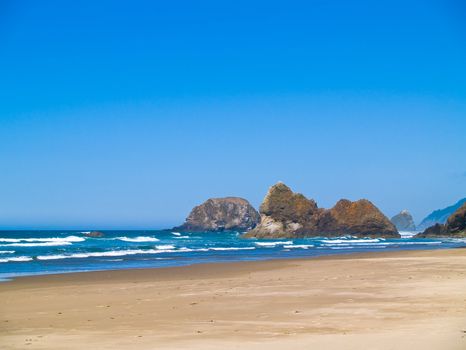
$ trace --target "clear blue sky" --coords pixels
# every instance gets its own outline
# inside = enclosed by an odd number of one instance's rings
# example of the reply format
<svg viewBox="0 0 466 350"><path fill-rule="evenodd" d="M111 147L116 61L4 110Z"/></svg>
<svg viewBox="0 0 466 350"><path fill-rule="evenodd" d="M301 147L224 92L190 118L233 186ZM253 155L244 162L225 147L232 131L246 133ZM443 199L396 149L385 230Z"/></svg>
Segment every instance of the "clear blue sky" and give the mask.
<svg viewBox="0 0 466 350"><path fill-rule="evenodd" d="M17 1L0 1L0 228L159 228L181 223L191 208L209 197L233 195L245 197L258 207L269 186L280 179L325 207L331 206L340 198L369 198L389 216L407 207L418 221L431 210L451 204L466 194L466 6L459 0L323 1Z"/></svg>

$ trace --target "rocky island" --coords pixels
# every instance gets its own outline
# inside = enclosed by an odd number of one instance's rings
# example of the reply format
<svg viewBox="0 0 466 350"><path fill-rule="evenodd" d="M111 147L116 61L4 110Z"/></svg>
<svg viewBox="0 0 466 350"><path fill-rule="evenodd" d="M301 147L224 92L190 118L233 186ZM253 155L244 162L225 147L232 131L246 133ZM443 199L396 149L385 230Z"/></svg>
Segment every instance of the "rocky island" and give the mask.
<svg viewBox="0 0 466 350"><path fill-rule="evenodd" d="M99 231L89 231L91 232L87 232L83 233L84 236L92 238L101 238L105 236L105 234L103 232Z"/></svg>
<svg viewBox="0 0 466 350"><path fill-rule="evenodd" d="M446 224L440 224L438 223L430 227L423 232L415 236L417 238L427 238L444 237L459 238L466 237L466 203L462 203L464 204L456 210L452 215L448 217Z"/></svg>
<svg viewBox="0 0 466 350"><path fill-rule="evenodd" d="M398 231L412 231L416 230L416 227L412 216L409 212L408 210L402 210L400 213L392 217L390 221L395 225Z"/></svg>
<svg viewBox="0 0 466 350"><path fill-rule="evenodd" d="M196 232L219 231L231 230L232 231L246 231L255 227L260 222L260 215L250 204L247 200L237 197L228 197L224 198L213 198L209 199L200 205L194 207L183 225L173 228L173 230L184 232Z"/></svg>
<svg viewBox="0 0 466 350"><path fill-rule="evenodd" d="M292 191L288 186L280 182L270 188L260 208L260 223L253 229L245 234L245 237L266 238L296 238L318 236L329 236L352 235L360 237L382 237L399 238L400 236L396 228L380 210L368 200L364 199L353 202L345 199L340 200L332 209L319 208L314 200L308 199L303 195Z"/></svg>

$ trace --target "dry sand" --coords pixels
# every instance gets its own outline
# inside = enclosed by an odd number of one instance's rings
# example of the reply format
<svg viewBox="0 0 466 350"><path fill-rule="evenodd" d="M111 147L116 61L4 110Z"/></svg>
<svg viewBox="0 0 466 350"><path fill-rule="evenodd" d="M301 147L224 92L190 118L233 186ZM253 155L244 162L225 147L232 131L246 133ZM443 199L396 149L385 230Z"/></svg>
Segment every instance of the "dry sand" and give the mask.
<svg viewBox="0 0 466 350"><path fill-rule="evenodd" d="M0 349L265 349L404 349L466 349L466 249L414 251L363 254L309 259L201 265L173 268L81 273L18 278L10 282L0 283Z"/></svg>

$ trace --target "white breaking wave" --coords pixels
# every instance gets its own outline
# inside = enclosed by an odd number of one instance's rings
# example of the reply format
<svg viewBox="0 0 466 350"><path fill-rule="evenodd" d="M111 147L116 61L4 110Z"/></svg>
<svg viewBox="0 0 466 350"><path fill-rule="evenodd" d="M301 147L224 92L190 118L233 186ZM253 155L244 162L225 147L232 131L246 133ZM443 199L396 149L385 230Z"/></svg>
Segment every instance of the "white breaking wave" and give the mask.
<svg viewBox="0 0 466 350"><path fill-rule="evenodd" d="M69 236L65 237L61 237L39 238L0 238L0 242L12 243L25 242L65 242L63 241L70 242L80 242L85 241L85 238L76 236Z"/></svg>
<svg viewBox="0 0 466 350"><path fill-rule="evenodd" d="M159 249L175 249L175 246L173 245L156 245L156 248Z"/></svg>
<svg viewBox="0 0 466 350"><path fill-rule="evenodd" d="M389 245L435 245L442 244L442 242L440 241L428 241L424 242L421 241L417 242L386 242L382 244Z"/></svg>
<svg viewBox="0 0 466 350"><path fill-rule="evenodd" d="M233 250L252 250L256 247L243 247L239 248L233 247L223 247L201 248L194 249L190 248L183 247L178 249L174 249L168 248L171 245L165 245L167 249L140 249L120 250L101 252L76 253L72 254L46 255L37 256L37 260L53 260L75 258L103 257L115 257L131 255L144 254L178 253L195 252L220 251Z"/></svg>
<svg viewBox="0 0 466 350"><path fill-rule="evenodd" d="M414 236L415 235L421 231L399 231L400 236L403 238L410 238Z"/></svg>
<svg viewBox="0 0 466 350"><path fill-rule="evenodd" d="M0 245L0 246L7 247L33 247L52 246L58 246L69 245L73 244L71 242L63 241L61 242L53 242L33 243L16 243L4 244Z"/></svg>
<svg viewBox="0 0 466 350"><path fill-rule="evenodd" d="M6 250L4 251L0 251L0 254L12 254L16 252L11 250Z"/></svg>
<svg viewBox="0 0 466 350"><path fill-rule="evenodd" d="M239 248L235 247L216 247L212 248L209 248L209 250L216 251L230 251L247 250L253 250L256 248L254 247L243 247Z"/></svg>
<svg viewBox="0 0 466 350"><path fill-rule="evenodd" d="M100 257L113 257L130 255L141 254L148 254L159 253L160 251L152 249L153 250L121 250L113 251L99 252L79 253L69 254L55 255L51 255L37 256L37 260L52 260L72 258L77 258Z"/></svg>
<svg viewBox="0 0 466 350"><path fill-rule="evenodd" d="M68 245L77 242L82 242L86 239L82 237L72 236L68 236L66 237L61 237L39 238L0 238L0 242L11 243L6 245L0 245L3 246L47 246L64 245Z"/></svg>
<svg viewBox="0 0 466 350"><path fill-rule="evenodd" d="M189 236L178 236L174 238L180 239L189 238Z"/></svg>
<svg viewBox="0 0 466 350"><path fill-rule="evenodd" d="M123 241L130 242L156 242L160 240L154 237L148 236L129 237L124 236L122 237L117 237L116 239Z"/></svg>
<svg viewBox="0 0 466 350"><path fill-rule="evenodd" d="M181 233L177 232L172 232L172 235L179 236L181 236Z"/></svg>
<svg viewBox="0 0 466 350"><path fill-rule="evenodd" d="M294 243L291 241L286 241L284 242L279 241L275 242L256 242L254 243L258 246L267 247L275 247L281 245L291 245Z"/></svg>
<svg viewBox="0 0 466 350"><path fill-rule="evenodd" d="M324 243L340 244L343 243L376 243L381 241L381 239L340 239L328 240L326 239L321 241Z"/></svg>
<svg viewBox="0 0 466 350"><path fill-rule="evenodd" d="M363 242L365 243L360 242L351 244L347 243L322 244L322 246L329 247L342 247L346 246L351 247L370 246L375 248L383 246L396 245L438 245L443 243L440 241L419 241L417 242L387 242L367 243Z"/></svg>
<svg viewBox="0 0 466 350"><path fill-rule="evenodd" d="M314 247L314 245L284 245L283 247L286 249L308 249Z"/></svg>
<svg viewBox="0 0 466 350"><path fill-rule="evenodd" d="M20 256L18 257L4 258L0 259L0 263L13 262L24 262L34 260L30 257L26 256Z"/></svg>
<svg viewBox="0 0 466 350"><path fill-rule="evenodd" d="M197 249L181 248L179 249L140 249L120 250L101 252L76 253L72 254L50 255L37 256L37 260L52 260L72 258L77 258L100 257L114 257L131 255L144 254L149 254L172 253L183 252L202 251L206 251L209 249Z"/></svg>

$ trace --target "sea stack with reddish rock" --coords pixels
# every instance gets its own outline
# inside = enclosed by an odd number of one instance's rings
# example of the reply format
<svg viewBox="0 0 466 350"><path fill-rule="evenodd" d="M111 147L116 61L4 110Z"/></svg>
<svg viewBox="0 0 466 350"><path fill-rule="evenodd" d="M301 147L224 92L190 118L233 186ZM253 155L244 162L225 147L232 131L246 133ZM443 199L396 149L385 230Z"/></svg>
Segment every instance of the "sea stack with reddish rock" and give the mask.
<svg viewBox="0 0 466 350"><path fill-rule="evenodd" d="M364 199L353 202L345 199L340 200L332 209L319 208L314 200L308 199L303 194L295 193L283 183L280 182L270 188L260 208L261 222L252 230L246 233L245 237L266 238L295 238L319 236L331 236L352 235L360 237L380 237L399 238L400 236L396 228L380 210L368 200Z"/></svg>
<svg viewBox="0 0 466 350"><path fill-rule="evenodd" d="M446 224L436 224L428 228L423 232L415 236L417 238L433 238L438 237L461 238L466 237L466 203L465 203L455 211L447 220Z"/></svg>
<svg viewBox="0 0 466 350"><path fill-rule="evenodd" d="M225 198L212 198L197 206L193 209L185 221L183 225L173 228L173 230L185 232L232 231L246 231L255 227L260 222L260 215L251 205L247 200L237 197L227 197Z"/></svg>

